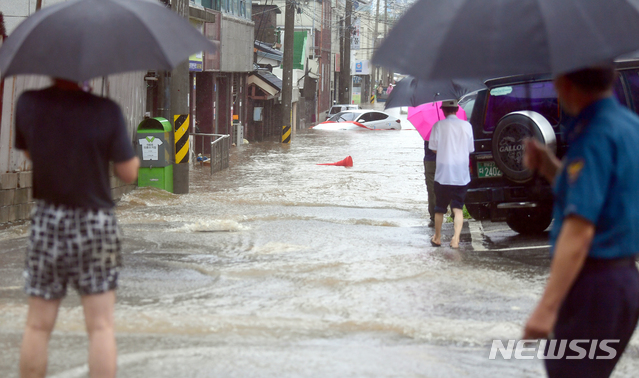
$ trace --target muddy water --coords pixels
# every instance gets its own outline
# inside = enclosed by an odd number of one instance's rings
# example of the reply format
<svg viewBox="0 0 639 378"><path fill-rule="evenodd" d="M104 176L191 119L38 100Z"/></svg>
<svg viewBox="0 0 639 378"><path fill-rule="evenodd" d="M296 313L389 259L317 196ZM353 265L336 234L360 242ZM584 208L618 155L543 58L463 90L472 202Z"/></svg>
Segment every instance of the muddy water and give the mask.
<svg viewBox="0 0 639 378"><path fill-rule="evenodd" d="M477 258L468 233L464 233L460 251L430 247L426 197L423 175L423 142L415 130L343 132L299 130L290 146L269 142L247 145L233 149L230 168L211 177L207 168L194 167L191 172L191 193L180 196L146 188L133 191L118 204L118 215L125 234L125 268L121 274L116 319L118 332L120 377L415 377L539 376L543 370L540 361L496 361L487 359L491 340L519 338L523 322L543 287L547 266L505 264L499 255L489 259ZM74 295L65 301L52 342L51 372L56 378L86 376L82 312ZM25 312L24 301L15 286L22 284L16 277L0 316L6 347L16 348ZM5 231L3 245L16 247L25 240ZM353 168L315 165L339 161L351 155ZM17 272L20 258L14 257L11 267ZM15 353L2 366L9 366L16 358Z"/></svg>
<svg viewBox="0 0 639 378"><path fill-rule="evenodd" d="M142 189L127 197L120 207L120 218L129 239L128 269L123 272L120 313L128 332L208 335L229 345L211 350L182 348L176 357L173 347L151 358L200 362L208 355L237 361L220 368L220 373L242 374L244 363L254 376L276 376L284 372L310 376L358 376L393 375L400 370L409 375L431 371L444 374L451 369L471 370L456 363L455 354L464 355L463 347L471 348L475 363L487 358L482 348L491 338L518 334L522 314L512 308L526 309L536 293L537 275L515 278L503 273L457 264L461 257L450 250L440 252L429 247L423 169L423 142L415 131L347 132L300 131L290 146L267 143L244 146L233 152L231 168L211 178L205 168L192 171L191 195L175 196ZM315 165L339 161L350 155L355 163L352 168Z"/></svg>

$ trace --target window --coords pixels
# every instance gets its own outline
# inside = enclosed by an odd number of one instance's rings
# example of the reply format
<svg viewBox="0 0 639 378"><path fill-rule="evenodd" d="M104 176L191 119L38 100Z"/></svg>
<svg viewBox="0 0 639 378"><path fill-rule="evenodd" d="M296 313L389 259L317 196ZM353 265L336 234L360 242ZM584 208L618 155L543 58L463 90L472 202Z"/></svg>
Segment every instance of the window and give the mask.
<svg viewBox="0 0 639 378"><path fill-rule="evenodd" d="M342 109L342 107L340 106L332 106L329 112L330 115L333 115L339 113Z"/></svg>
<svg viewBox="0 0 639 378"><path fill-rule="evenodd" d="M628 70L623 72L624 77L625 76L628 86L631 97L630 101L634 107L634 112L639 112L639 71L635 70ZM617 87L615 84L615 93L619 99ZM627 106L629 105L625 102L621 102Z"/></svg>
<svg viewBox="0 0 639 378"><path fill-rule="evenodd" d="M357 121L358 122L362 123L369 122L374 120L374 113L372 112L368 112L370 113L365 113L360 116Z"/></svg>
<svg viewBox="0 0 639 378"><path fill-rule="evenodd" d="M459 106L464 110L466 114L468 119L470 119L472 112L474 108L477 96L477 92L473 92L461 98L459 102Z"/></svg>
<svg viewBox="0 0 639 378"><path fill-rule="evenodd" d="M619 75L618 75L614 84L613 91L614 94L618 101L623 105L627 107L628 107L628 105L625 93L623 84L621 80L621 76Z"/></svg>
<svg viewBox="0 0 639 378"><path fill-rule="evenodd" d="M372 120L375 121L379 121L384 120L388 118L388 115L384 113L378 112L373 112L371 113L372 117Z"/></svg>
<svg viewBox="0 0 639 378"><path fill-rule="evenodd" d="M337 122L352 121L356 118L356 113L350 112L341 112L329 118L329 121Z"/></svg>
<svg viewBox="0 0 639 378"><path fill-rule="evenodd" d="M556 93L551 81L539 82L498 87L490 89L484 127L484 131L491 132L495 129L500 119L507 114L515 111L530 110L538 112L548 120L552 126L558 126L560 119L560 111Z"/></svg>

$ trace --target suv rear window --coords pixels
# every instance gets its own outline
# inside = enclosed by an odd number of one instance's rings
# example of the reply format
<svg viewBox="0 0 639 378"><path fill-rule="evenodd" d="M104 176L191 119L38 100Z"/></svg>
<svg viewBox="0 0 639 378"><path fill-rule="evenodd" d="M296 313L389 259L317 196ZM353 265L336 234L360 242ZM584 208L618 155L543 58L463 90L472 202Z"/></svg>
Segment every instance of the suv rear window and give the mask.
<svg viewBox="0 0 639 378"><path fill-rule="evenodd" d="M554 126L558 125L560 120L560 111L556 93L554 89L552 81L545 81L526 84L519 84L492 88L489 92L488 103L484 125L484 131L488 132L492 132L501 118L507 114L515 111L528 110L532 110L539 113L543 116Z"/></svg>

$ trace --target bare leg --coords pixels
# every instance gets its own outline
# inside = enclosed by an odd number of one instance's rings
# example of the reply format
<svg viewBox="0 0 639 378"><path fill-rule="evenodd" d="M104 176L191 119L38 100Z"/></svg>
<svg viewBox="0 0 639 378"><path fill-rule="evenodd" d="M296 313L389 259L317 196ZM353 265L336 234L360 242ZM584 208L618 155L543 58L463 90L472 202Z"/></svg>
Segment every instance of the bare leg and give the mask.
<svg viewBox="0 0 639 378"><path fill-rule="evenodd" d="M31 296L28 300L28 312L24 334L21 348L20 363L20 376L23 378L45 377L46 373L48 357L48 344L57 316L59 305L62 300L48 300L38 297Z"/></svg>
<svg viewBox="0 0 639 378"><path fill-rule="evenodd" d="M443 218L444 214L442 213L435 213L435 234L432 239L433 242L437 244L441 244L441 233L443 221Z"/></svg>
<svg viewBox="0 0 639 378"><path fill-rule="evenodd" d="M463 224L463 213L462 209L453 208L454 220L454 235L451 241L450 246L453 248L459 248L460 236Z"/></svg>
<svg viewBox="0 0 639 378"><path fill-rule="evenodd" d="M112 378L116 376L117 358L117 351L114 330L114 320L115 290L99 294L82 296L82 303L84 310L86 326L89 337L89 372L91 378Z"/></svg>

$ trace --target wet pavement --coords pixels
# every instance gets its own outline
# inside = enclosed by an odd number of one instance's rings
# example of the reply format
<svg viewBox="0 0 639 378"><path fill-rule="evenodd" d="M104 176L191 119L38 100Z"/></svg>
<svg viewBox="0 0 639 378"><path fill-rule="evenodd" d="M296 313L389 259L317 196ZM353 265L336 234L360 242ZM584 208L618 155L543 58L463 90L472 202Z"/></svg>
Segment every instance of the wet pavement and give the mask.
<svg viewBox="0 0 639 378"><path fill-rule="evenodd" d="M207 168L195 167L191 170L191 193L179 196L149 188L135 190L118 203L117 211L125 235L124 256L116 314L120 377L491 377L495 376L536 377L544 374L541 360L488 360L491 341L517 338L544 285L549 265L547 235L528 237L515 234L503 223L465 221L460 250L431 247L423 172L423 142L417 132L406 127L404 131L298 131L289 147L272 141L233 148L230 168L211 177ZM19 345L26 312L21 273L27 226L19 224L0 231L0 370L2 377L16 377ZM51 344L49 376L60 378L86 377L86 339L78 296L72 293L63 303ZM639 366L639 340L636 335L613 376L632 377ZM315 165L339 161L350 155L355 161L352 168ZM453 224L444 224L444 243L449 242Z"/></svg>

